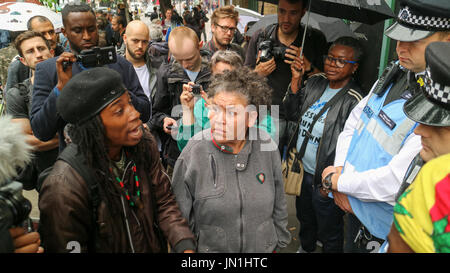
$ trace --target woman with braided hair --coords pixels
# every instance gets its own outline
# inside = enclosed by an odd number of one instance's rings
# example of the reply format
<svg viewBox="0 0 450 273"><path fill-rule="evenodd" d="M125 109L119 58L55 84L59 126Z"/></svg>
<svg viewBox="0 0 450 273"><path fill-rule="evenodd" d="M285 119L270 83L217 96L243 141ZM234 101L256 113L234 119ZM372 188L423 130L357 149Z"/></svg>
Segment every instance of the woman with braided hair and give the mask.
<svg viewBox="0 0 450 273"><path fill-rule="evenodd" d="M127 90L123 87L120 74L111 69L100 67L84 71L73 77L63 89L57 100L57 109L62 118L72 125L69 130L72 143L67 146L55 164L52 171L43 183L40 194L39 206L41 214L41 222L40 226L43 244L48 252L67 252L71 250L81 252L134 252L144 253L167 252L166 239L175 252L188 252L195 249L194 240L187 223L180 213L175 198L170 188L170 182L161 165L155 140L150 133L143 129L139 114L133 106Z"/></svg>

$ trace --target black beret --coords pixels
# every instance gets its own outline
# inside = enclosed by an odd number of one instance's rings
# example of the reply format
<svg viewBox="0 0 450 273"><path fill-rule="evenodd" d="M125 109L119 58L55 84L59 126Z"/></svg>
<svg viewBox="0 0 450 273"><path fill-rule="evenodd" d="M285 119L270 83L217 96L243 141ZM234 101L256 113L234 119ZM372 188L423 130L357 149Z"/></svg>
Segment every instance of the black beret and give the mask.
<svg viewBox="0 0 450 273"><path fill-rule="evenodd" d="M85 70L80 73L73 76L61 91L56 104L57 110L59 114L66 122L74 124L80 124L87 121L95 116L108 105L123 94L126 90L123 84L121 76L117 71L104 67L98 67Z"/></svg>
<svg viewBox="0 0 450 273"><path fill-rule="evenodd" d="M427 66L422 91L414 97L406 102L404 106L404 111L408 117L417 122L432 126L450 126L450 42L433 42L426 47L425 55Z"/></svg>

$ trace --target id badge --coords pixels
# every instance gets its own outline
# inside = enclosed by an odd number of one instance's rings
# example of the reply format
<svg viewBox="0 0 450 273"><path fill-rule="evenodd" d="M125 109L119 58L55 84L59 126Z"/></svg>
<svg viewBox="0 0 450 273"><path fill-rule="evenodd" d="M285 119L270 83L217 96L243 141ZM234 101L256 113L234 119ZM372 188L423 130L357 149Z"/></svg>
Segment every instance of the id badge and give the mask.
<svg viewBox="0 0 450 273"><path fill-rule="evenodd" d="M387 126L392 130L395 128L396 124L385 112L381 110L378 115L378 116L383 122Z"/></svg>

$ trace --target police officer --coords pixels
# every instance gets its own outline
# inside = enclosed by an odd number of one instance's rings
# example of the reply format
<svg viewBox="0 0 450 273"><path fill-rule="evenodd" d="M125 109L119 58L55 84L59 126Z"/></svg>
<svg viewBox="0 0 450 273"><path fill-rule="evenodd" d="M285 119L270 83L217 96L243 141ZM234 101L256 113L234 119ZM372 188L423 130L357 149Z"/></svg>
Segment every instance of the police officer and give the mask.
<svg viewBox="0 0 450 273"><path fill-rule="evenodd" d="M404 104L416 91L416 80L422 81L426 66L425 57L425 47L434 41L450 41L450 24L446 23L450 20L450 3L446 0L402 0L400 4L401 8L397 20L385 33L389 37L398 41L396 49L399 61L389 66L374 86L368 96L359 103L352 112L338 140L336 151L335 166L331 166L322 171L323 187L331 191L337 205L349 213L349 227L345 236L346 242L355 244L346 246L346 251L357 252L378 251L380 245L387 238L391 225L395 197L409 164L421 149L421 138L413 132L417 124L406 116L402 109Z"/></svg>
<svg viewBox="0 0 450 273"><path fill-rule="evenodd" d="M427 67L421 92L406 102L404 106L404 111L408 117L419 123L418 127L415 129L415 133L421 136L423 145L420 155L423 161L428 162L433 159L446 154L450 154L450 43L442 42L430 43L426 50L426 55ZM389 235L389 252L427 252L431 250L430 248L423 248L423 246L430 245L434 245L430 242L427 244L423 238L430 238L430 240L437 237L428 235L423 237L410 232L410 228L402 228L406 221L402 219L401 213L394 213L397 225L392 225ZM419 182L414 179L416 171L411 173L404 182L406 186L410 186L410 180L414 180L414 187L408 188L408 192L420 190L428 186L434 187L429 175L427 177L426 185L415 184ZM428 215L429 207L420 205L419 200L413 199L415 209L412 213L416 213L419 211L427 210ZM402 206L406 205L404 196L410 197L410 193L405 193L398 201ZM420 226L424 223L419 219L410 219L411 223ZM435 171L439 174L442 169ZM439 190L436 186L436 195ZM408 205L413 204L408 200ZM406 211L411 211L411 206ZM446 176L443 172L441 177ZM412 218L422 218L417 216ZM444 164L449 166L448 162ZM421 194L425 197L426 194Z"/></svg>
<svg viewBox="0 0 450 273"><path fill-rule="evenodd" d="M415 133L421 136L422 148L420 152L415 158L408 169L396 198L397 199L409 186L415 178L423 164L441 155L450 153L450 71L449 67L450 61L450 43L440 42L430 43L426 50L426 56L427 66L423 81L418 84L423 88L416 96L405 103L404 108L405 114L411 119L419 123L418 127L415 129Z"/></svg>

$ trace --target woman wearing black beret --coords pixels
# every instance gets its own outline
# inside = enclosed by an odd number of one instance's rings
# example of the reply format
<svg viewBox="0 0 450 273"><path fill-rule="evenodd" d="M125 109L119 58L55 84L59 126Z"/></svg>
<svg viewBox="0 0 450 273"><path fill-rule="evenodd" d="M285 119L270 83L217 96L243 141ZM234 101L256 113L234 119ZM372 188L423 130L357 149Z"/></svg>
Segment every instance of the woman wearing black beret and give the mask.
<svg viewBox="0 0 450 273"><path fill-rule="evenodd" d="M55 164L52 171L43 183L40 194L39 205L41 216L40 226L43 244L47 252L151 252L167 252L167 240L175 252L188 252L195 249L194 237L190 231L187 222L182 216L170 187L170 180L164 172L160 162L156 142L149 132L144 131L140 115L133 106L128 92L123 86L120 74L113 70L102 67L87 70L75 75L62 90L57 102L57 109L62 118L72 125L69 130L72 143L66 147Z"/></svg>

